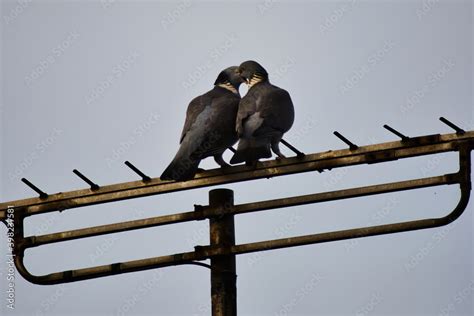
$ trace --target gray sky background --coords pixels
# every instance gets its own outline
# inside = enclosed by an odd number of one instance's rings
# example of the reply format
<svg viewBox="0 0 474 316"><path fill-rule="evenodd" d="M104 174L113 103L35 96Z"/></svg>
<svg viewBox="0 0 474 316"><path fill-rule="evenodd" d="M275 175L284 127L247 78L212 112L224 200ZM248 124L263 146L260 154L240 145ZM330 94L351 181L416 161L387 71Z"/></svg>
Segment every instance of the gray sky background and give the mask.
<svg viewBox="0 0 474 316"><path fill-rule="evenodd" d="M443 115L468 130L474 129L473 92L473 1L237 1L228 3L196 1L26 1L2 1L1 10L1 178L0 201L28 198L35 194L18 180L24 176L51 194L86 187L71 171L76 167L101 185L136 180L136 176L122 163L128 159L152 176L157 178L176 152L186 108L192 98L209 90L221 69L249 59L256 59L266 67L273 83L288 90L295 104L296 121L286 138L305 153L318 152L345 147L332 133L336 129L360 145L396 140L381 125L388 124L411 136L453 132L437 120ZM238 309L240 315L473 315L474 282L473 255L473 202L459 220L445 228L238 256ZM210 271L199 267L182 266L56 286L35 286L16 276L16 310L6 310L4 298L5 281L0 281L2 315L210 315ZM240 243L443 215L451 211L459 199L458 187L450 186L238 216L236 220L236 242ZM40 247L27 252L26 263L33 273L40 274L175 253L208 243L207 223L201 221ZM442 174L457 170L457 155L450 154L401 161L222 186L235 190L235 203L248 202ZM84 208L27 219L27 235L36 235L191 210L194 204L206 204L210 188ZM6 253L6 238L0 238L0 258ZM0 277L5 280L6 265L0 262ZM209 159L201 167L214 169L215 163Z"/></svg>

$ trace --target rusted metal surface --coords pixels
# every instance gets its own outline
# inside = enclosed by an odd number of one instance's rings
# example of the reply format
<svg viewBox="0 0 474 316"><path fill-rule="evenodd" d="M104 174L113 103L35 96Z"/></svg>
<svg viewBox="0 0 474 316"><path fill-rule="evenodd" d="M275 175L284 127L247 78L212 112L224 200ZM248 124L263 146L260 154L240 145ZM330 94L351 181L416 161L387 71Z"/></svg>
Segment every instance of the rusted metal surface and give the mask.
<svg viewBox="0 0 474 316"><path fill-rule="evenodd" d="M457 174L446 175L421 179L396 182L363 187L290 197L236 205L226 211L234 215L252 212L269 210L279 208L295 206L344 199L408 190L443 185L447 185L457 183ZM220 209L209 206L195 211L149 218L87 228L38 236L25 237L25 245L32 247L58 242L122 232L191 221L197 221L222 215Z"/></svg>
<svg viewBox="0 0 474 316"><path fill-rule="evenodd" d="M237 316L236 261L235 254L227 254L225 255L211 257L211 288L212 316ZM209 196L209 203L210 207L221 210L222 216L210 218L210 248L224 248L228 249L235 246L235 238L234 215L227 213L233 207L233 191L226 189L219 189L210 191Z"/></svg>
<svg viewBox="0 0 474 316"><path fill-rule="evenodd" d="M202 173L194 180L183 182L165 182L155 179L105 186L95 190L82 190L52 195L42 199L38 198L15 201L0 204L0 219L4 219L7 206L15 206L15 263L18 271L27 281L43 285L64 283L176 265L192 264L210 267L201 261L211 259L211 278L214 285L213 296L217 305L233 306L232 302L225 301L234 295L235 279L235 255L253 252L394 233L437 227L449 224L460 216L468 204L471 188L471 152L474 146L474 131L461 133L457 130L457 134L435 135L405 139L401 141L361 147L351 150L339 150L261 163L254 169L244 166L230 168L224 175L221 170L213 170ZM41 213L138 197L261 178L369 163L379 163L404 158L433 154L458 151L460 168L457 173L425 178L284 198L237 205L233 205L231 190L211 190L209 206L198 207L195 211L150 218L38 236L24 237L23 222L25 217ZM307 204L444 185L456 185L460 187L460 201L453 211L441 218L430 218L398 223L360 228L236 245L233 230L233 215ZM183 222L210 219L210 245L196 247L195 251L61 272L38 276L31 274L24 265L25 251L30 248L52 243ZM217 310L215 315L234 315L228 310L224 313ZM217 294L221 290L228 294L221 297ZM231 271L225 275L221 273Z"/></svg>
<svg viewBox="0 0 474 316"><path fill-rule="evenodd" d="M331 151L263 162L258 164L256 168L244 166L236 166L231 168L210 170L199 174L193 180L182 182L164 181L154 178L147 182L139 181L129 182L112 185L102 186L96 190L86 189L54 194L42 199L34 198L0 203L0 220L4 220L7 207L11 205L24 212L24 216L56 211L109 202L179 191L251 180L281 176L291 174L343 167L361 164L377 163L386 161L437 153L457 151L457 147L460 142L467 142L472 143L474 139L474 130L460 134L434 135L412 138L407 141L398 141L360 147L353 150L348 149Z"/></svg>

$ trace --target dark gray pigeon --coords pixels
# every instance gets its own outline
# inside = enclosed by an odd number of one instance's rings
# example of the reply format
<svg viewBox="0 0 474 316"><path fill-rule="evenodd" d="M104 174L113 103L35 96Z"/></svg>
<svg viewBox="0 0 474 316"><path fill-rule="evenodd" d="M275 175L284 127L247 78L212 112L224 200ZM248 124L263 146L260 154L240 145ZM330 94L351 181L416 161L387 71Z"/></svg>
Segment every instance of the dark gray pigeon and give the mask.
<svg viewBox="0 0 474 316"><path fill-rule="evenodd" d="M212 155L216 161L222 168L229 165L223 160L222 155L225 150L237 142L238 136L235 130L235 122L240 99L240 95L238 89L243 80L236 71L238 67L234 66L226 69L221 72L215 82L215 87L208 92L192 100L187 109L186 118L182 133L180 140L180 147L173 160L160 177L161 180L173 180L180 181L192 179L198 171L198 166L201 160Z"/></svg>
<svg viewBox="0 0 474 316"><path fill-rule="evenodd" d="M237 71L241 77L245 80L249 88L248 92L240 102L236 122L236 130L240 139L237 151L232 158L230 162L234 164L246 161L249 165L253 164L261 158L269 158L272 156L271 149L280 158L286 157L280 152L279 143L283 136L292 126L294 119L294 107L290 96L288 92L271 84L267 72L261 65L254 61L246 61L240 65Z"/></svg>

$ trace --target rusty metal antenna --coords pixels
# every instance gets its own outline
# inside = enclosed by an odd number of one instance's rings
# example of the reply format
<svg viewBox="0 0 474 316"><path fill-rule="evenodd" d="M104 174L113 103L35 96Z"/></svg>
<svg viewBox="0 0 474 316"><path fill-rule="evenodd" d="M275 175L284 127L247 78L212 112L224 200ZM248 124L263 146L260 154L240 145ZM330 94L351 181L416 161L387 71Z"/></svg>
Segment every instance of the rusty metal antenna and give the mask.
<svg viewBox="0 0 474 316"><path fill-rule="evenodd" d="M444 123L450 127L455 130L458 135L462 135L465 134L465 131L461 128L456 125L445 118L443 117L439 117L440 121Z"/></svg>
<svg viewBox="0 0 474 316"><path fill-rule="evenodd" d="M143 179L137 181L99 186L75 169L75 173L91 187L86 189L48 195L26 180L21 180L38 193L40 197L0 203L0 220L7 225L9 212L13 205L15 215L14 254L16 268L25 279L35 284L48 285L79 281L126 273L186 264L211 268L211 286L212 316L237 315L236 291L236 255L269 250L432 228L443 226L455 221L465 210L470 198L471 184L471 152L474 148L474 131L465 131L446 119L439 118L457 133L441 135L437 134L410 138L387 125L383 126L402 140L359 147L337 132L333 133L350 148L305 155L295 148L296 156L263 162L252 167L241 165L227 168L224 174L221 169L209 170L198 174L194 179L184 182L164 181L147 176L128 161L124 163ZM430 177L310 194L234 205L233 190L216 189L209 192L209 205L195 205L194 209L187 212L35 236L24 236L23 221L29 216L142 197L186 190L294 174L367 164L372 164L449 152L458 152L459 171L453 173ZM280 208L403 191L444 185L458 185L460 193L459 202L448 215L437 218L428 217L424 219L322 233L242 244L235 244L234 217L240 214L272 210ZM49 244L178 223L203 220L210 220L210 245L196 245L192 251L144 259L58 272L45 275L33 275L24 264L25 250ZM210 265L202 262L210 258Z"/></svg>
<svg viewBox="0 0 474 316"><path fill-rule="evenodd" d="M131 170L138 174L142 179L143 182L147 182L151 181L151 178L145 174L131 163L129 161L125 161L124 164L128 166Z"/></svg>
<svg viewBox="0 0 474 316"><path fill-rule="evenodd" d="M305 154L297 149L292 145L290 143L283 139L282 138L280 142L292 151L298 156L296 157L301 157L305 156Z"/></svg>
<svg viewBox="0 0 474 316"><path fill-rule="evenodd" d="M100 189L100 186L95 183L88 178L76 169L74 169L73 172L75 174L85 182L90 185L92 191L96 191Z"/></svg>
<svg viewBox="0 0 474 316"><path fill-rule="evenodd" d="M32 189L39 194L41 200L42 199L47 199L49 195L48 194L44 192L28 180L25 178L23 178L20 180Z"/></svg>
<svg viewBox="0 0 474 316"><path fill-rule="evenodd" d="M401 138L402 141L409 141L410 138L401 133L388 125L384 124L383 127L392 133Z"/></svg>
<svg viewBox="0 0 474 316"><path fill-rule="evenodd" d="M333 134L349 146L350 150L357 150L359 147L355 144L349 140L347 138L337 131L333 131L335 132Z"/></svg>

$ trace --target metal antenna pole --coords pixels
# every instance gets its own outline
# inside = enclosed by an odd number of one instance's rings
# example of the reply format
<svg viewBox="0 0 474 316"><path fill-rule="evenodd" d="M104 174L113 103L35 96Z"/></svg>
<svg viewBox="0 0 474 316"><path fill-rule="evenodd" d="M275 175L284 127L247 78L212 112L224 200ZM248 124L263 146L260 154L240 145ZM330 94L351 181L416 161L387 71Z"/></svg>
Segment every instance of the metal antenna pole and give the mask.
<svg viewBox="0 0 474 316"><path fill-rule="evenodd" d="M237 316L237 307L236 298L237 294L236 283L236 260L234 254L223 254L211 259L211 284L212 306L212 316ZM233 191L228 189L217 189L209 191L209 207L219 209L222 213L217 217L210 218L210 246L228 249L235 245L235 236L234 215L226 214L231 211L234 204L233 199Z"/></svg>

